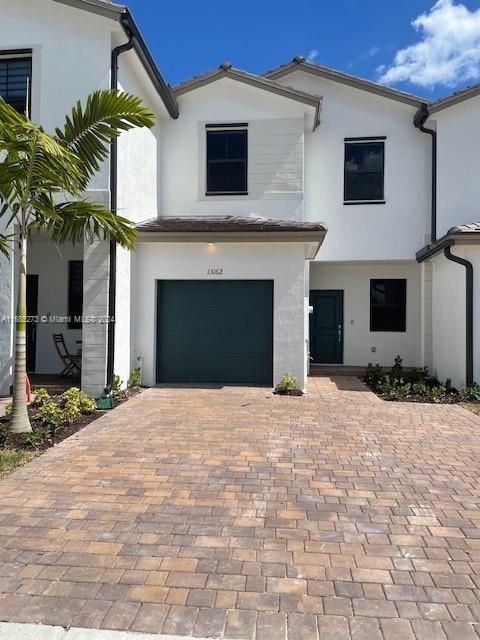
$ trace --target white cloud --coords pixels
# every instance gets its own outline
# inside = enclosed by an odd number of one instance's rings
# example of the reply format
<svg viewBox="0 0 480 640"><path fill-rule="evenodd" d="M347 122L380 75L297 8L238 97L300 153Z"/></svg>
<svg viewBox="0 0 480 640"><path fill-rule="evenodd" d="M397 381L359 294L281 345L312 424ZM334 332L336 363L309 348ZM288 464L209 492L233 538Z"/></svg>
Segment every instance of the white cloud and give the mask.
<svg viewBox="0 0 480 640"><path fill-rule="evenodd" d="M417 43L397 51L393 63L389 68L384 65L377 68L380 83L392 84L407 81L420 86L431 88L437 85L453 87L462 82L480 80L480 9L471 11L462 4L456 4L454 0L438 0L429 11L418 16L411 24L421 37Z"/></svg>
<svg viewBox="0 0 480 640"><path fill-rule="evenodd" d="M316 49L312 49L307 56L307 60L309 61L313 61L314 60L318 57L319 53L320 52Z"/></svg>
<svg viewBox="0 0 480 640"><path fill-rule="evenodd" d="M367 53L367 57L370 58L376 56L380 51L380 49L378 47L374 46L370 48Z"/></svg>

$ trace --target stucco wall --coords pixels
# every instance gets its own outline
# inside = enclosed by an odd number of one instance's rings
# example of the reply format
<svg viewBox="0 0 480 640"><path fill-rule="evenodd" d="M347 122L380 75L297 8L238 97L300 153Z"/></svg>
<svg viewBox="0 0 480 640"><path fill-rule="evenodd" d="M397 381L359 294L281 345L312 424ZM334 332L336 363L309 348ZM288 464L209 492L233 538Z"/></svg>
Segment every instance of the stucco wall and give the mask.
<svg viewBox="0 0 480 640"><path fill-rule="evenodd" d="M421 267L415 263L350 264L313 262L310 268L310 290L344 290L344 365L365 366L369 361L391 367L397 354L401 355L406 366L419 366L423 365L421 351ZM370 278L407 278L407 315L406 332L370 332ZM376 351L372 353L372 347L376 347Z"/></svg>
<svg viewBox="0 0 480 640"><path fill-rule="evenodd" d="M13 334L14 328L12 320L14 314L13 293L14 262L0 255L0 396L9 394L12 370L13 342Z"/></svg>
<svg viewBox="0 0 480 640"><path fill-rule="evenodd" d="M317 259L321 261L344 260L378 260L413 259L416 251L425 244L425 237L428 232L430 168L429 137L418 132L413 125L414 107L314 76L297 70L278 81L292 87L323 96L321 123L315 132L305 131L305 216L307 220L327 222L329 231ZM385 204L371 205L343 205L344 165L344 137L385 136Z"/></svg>
<svg viewBox="0 0 480 640"><path fill-rule="evenodd" d="M451 378L454 385L465 385L465 268L446 259L443 255L439 255L433 262L433 372L442 381ZM460 254L455 247L451 252Z"/></svg>
<svg viewBox="0 0 480 640"><path fill-rule="evenodd" d="M463 266L448 260L440 253L432 262L433 270L433 334L434 356L434 370L440 379L444 380L449 377L456 386L466 385L466 349L465 302L466 298L465 287L466 270ZM480 245L454 245L451 252L472 262L474 278L474 338L473 342L474 360L474 381L478 383L480 379Z"/></svg>
<svg viewBox="0 0 480 640"><path fill-rule="evenodd" d="M161 174L161 212L165 215L231 214L246 215L250 213L277 218L303 218L303 158L305 111L311 113L312 109L298 102L228 79L223 79L186 94L179 96L180 118L166 122L163 132L160 166ZM205 158L205 123L232 123L236 122L248 123L248 195L238 196L205 196L206 167Z"/></svg>
<svg viewBox="0 0 480 640"><path fill-rule="evenodd" d="M464 223L475 222L479 220L478 165L478 151L480 144L480 128L478 124L479 119L480 95L439 112L433 115L432 120L437 129L438 163L437 186L438 192L438 237L444 234L450 227Z"/></svg>
<svg viewBox="0 0 480 640"><path fill-rule="evenodd" d="M52 374L58 373L63 369L63 365L55 349L52 337L54 333L63 333L66 345L71 353L76 354L80 346L74 341L82 339L82 331L78 329L69 329L68 324L61 322L52 322L50 318L55 316L63 317L68 315L68 260L83 260L83 246L67 244L56 246L47 240L41 241L35 240L30 243L28 250L28 274L38 274L38 315L47 319L38 323L37 334L36 372Z"/></svg>
<svg viewBox="0 0 480 640"><path fill-rule="evenodd" d="M205 243L180 244L158 243L140 243L135 254L134 321L134 357L142 356L143 381L149 385L155 384L155 355L156 279L208 279L207 270L212 267L224 268L221 279L272 279L274 283L274 383L286 372L290 372L297 377L301 386L305 385L305 348L306 340L304 319L305 315L305 251L303 245L293 244L238 244L228 243L209 246Z"/></svg>

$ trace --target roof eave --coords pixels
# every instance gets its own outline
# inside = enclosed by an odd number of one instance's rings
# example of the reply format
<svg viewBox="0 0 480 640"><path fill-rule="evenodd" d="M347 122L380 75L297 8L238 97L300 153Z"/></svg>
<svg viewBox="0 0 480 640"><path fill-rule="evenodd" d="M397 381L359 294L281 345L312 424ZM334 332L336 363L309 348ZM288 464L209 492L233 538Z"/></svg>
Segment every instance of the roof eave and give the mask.
<svg viewBox="0 0 480 640"><path fill-rule="evenodd" d="M120 16L127 10L127 6L104 2L101 0L53 0L56 2L84 10L115 20L119 20Z"/></svg>
<svg viewBox="0 0 480 640"><path fill-rule="evenodd" d="M456 94L451 95L431 103L429 110L430 114L432 115L448 108L456 105L469 99L476 97L480 94L480 85L470 88Z"/></svg>
<svg viewBox="0 0 480 640"><path fill-rule="evenodd" d="M420 263L425 261L433 257L444 250L447 247L455 245L459 245L480 244L480 233L477 231L463 231L461 232L447 233L435 243L424 247L416 253L416 260Z"/></svg>
<svg viewBox="0 0 480 640"><path fill-rule="evenodd" d="M154 61L140 31L137 26L133 17L127 7L120 19L122 25L127 34L134 36L134 48L142 64L157 92L161 98L170 116L174 119L179 118L179 111L178 104L171 88L165 81Z"/></svg>
<svg viewBox="0 0 480 640"><path fill-rule="evenodd" d="M289 242L322 244L327 231L259 231L257 230L247 231L165 231L149 230L138 228L137 233L138 240L141 242L219 242L223 243L234 242Z"/></svg>
<svg viewBox="0 0 480 640"><path fill-rule="evenodd" d="M265 90L285 98L297 101L315 109L314 129L318 126L319 122L322 103L322 97L308 94L285 86L279 85L260 76L256 76L230 67L226 68L220 68L209 72L173 87L173 95L177 97L225 78L234 80L261 89Z"/></svg>
<svg viewBox="0 0 480 640"><path fill-rule="evenodd" d="M373 93L382 97L392 99L416 107L420 106L425 100L419 97L412 95L360 78L332 69L303 61L299 62L295 61L288 64L265 73L264 77L274 80L285 76L297 70L302 70L312 74L344 84L351 87Z"/></svg>

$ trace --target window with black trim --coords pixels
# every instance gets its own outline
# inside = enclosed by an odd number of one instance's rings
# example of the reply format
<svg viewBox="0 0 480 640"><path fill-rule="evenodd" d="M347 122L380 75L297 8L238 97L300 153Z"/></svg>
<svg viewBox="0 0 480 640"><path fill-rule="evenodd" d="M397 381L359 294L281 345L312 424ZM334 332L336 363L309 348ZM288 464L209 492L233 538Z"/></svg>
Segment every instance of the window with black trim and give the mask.
<svg viewBox="0 0 480 640"><path fill-rule="evenodd" d="M32 68L32 59L30 53L25 54L24 53L0 53L0 96L20 113L24 114L30 111L30 91Z"/></svg>
<svg viewBox="0 0 480 640"><path fill-rule="evenodd" d="M384 203L384 139L345 139L344 191L344 204L375 203Z"/></svg>
<svg viewBox="0 0 480 640"><path fill-rule="evenodd" d="M379 331L406 332L406 289L407 283L406 279L370 279L370 331Z"/></svg>
<svg viewBox="0 0 480 640"><path fill-rule="evenodd" d="M68 314L70 318L69 327L71 329L79 329L82 327L82 323L74 320L75 318L81 317L83 313L83 261L77 260L69 261L68 299Z"/></svg>
<svg viewBox="0 0 480 640"><path fill-rule="evenodd" d="M245 124L237 125L206 125L206 154L207 160L206 195L242 195L247 194L247 166L248 144L248 130Z"/></svg>

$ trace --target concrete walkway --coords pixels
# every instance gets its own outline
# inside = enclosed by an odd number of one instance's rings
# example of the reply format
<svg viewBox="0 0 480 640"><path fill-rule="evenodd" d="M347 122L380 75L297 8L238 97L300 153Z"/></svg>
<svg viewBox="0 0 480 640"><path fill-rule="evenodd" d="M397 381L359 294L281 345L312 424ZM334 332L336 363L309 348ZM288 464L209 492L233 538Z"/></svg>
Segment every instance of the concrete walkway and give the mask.
<svg viewBox="0 0 480 640"><path fill-rule="evenodd" d="M159 388L146 391L0 482L0 621L186 636L266 640L381 640L476 639L480 621L480 418L455 406L384 403L352 378L311 378L308 397L276 397L263 388Z"/></svg>

